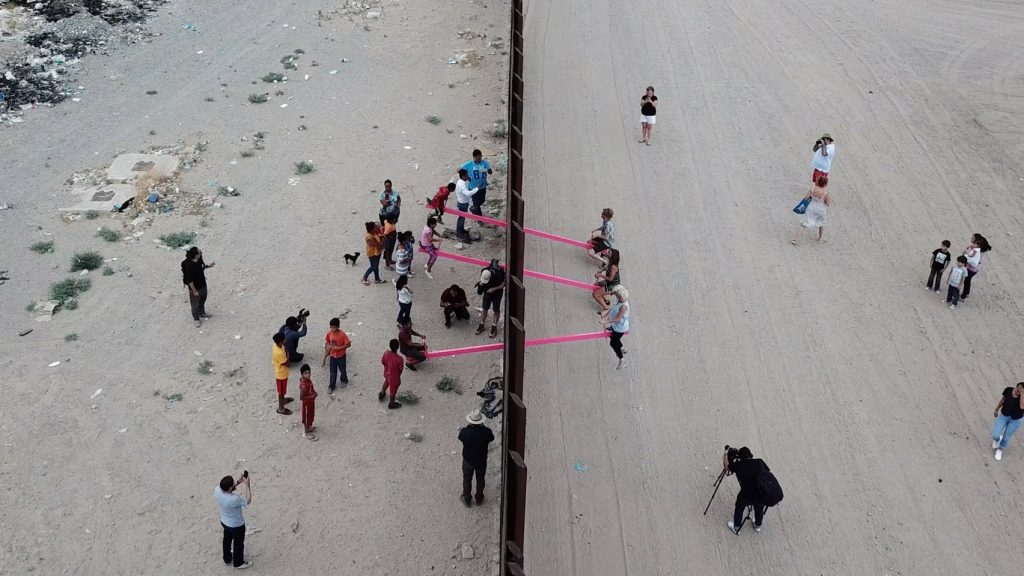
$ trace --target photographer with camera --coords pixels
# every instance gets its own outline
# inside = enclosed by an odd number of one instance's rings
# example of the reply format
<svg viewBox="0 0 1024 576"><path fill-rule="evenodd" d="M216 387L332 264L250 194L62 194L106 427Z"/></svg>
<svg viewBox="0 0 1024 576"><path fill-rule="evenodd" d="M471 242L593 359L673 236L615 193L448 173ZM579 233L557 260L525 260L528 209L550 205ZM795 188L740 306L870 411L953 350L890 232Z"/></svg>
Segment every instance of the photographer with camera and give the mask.
<svg viewBox="0 0 1024 576"><path fill-rule="evenodd" d="M287 353L289 363L297 363L303 360L304 354L297 352L297 348L300 338L305 336L307 332L306 321L310 313L305 308L301 308L297 316L291 316L287 318L285 324L279 329L279 333L283 334L285 338L284 346Z"/></svg>
<svg viewBox="0 0 1024 576"><path fill-rule="evenodd" d="M723 456L723 471L725 475L735 475L740 485L740 491L737 495L733 518L727 525L732 534L738 534L745 519L742 514L747 507L753 507L755 531L760 532L764 513L767 507L776 505L782 498L782 492L770 470L763 460L753 458L752 452L746 446L736 449L726 446Z"/></svg>
<svg viewBox="0 0 1024 576"><path fill-rule="evenodd" d="M230 475L223 477L215 489L215 495L220 511L220 518L223 529L222 551L225 565L231 565L237 569L245 569L251 567L251 563L244 560L244 543L246 528L242 509L252 503L252 494L247 470L237 481ZM245 497L234 493L238 487L243 487L245 491Z"/></svg>

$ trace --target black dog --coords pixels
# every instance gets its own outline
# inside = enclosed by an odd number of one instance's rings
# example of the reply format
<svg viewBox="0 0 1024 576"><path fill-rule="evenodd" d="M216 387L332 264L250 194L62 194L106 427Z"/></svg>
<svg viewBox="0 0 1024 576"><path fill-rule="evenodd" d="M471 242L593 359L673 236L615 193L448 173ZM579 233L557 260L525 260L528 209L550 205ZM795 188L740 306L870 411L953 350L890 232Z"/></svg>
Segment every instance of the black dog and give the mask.
<svg viewBox="0 0 1024 576"><path fill-rule="evenodd" d="M358 258L360 256L360 252L356 252L353 254L344 254L344 258L347 264L355 266Z"/></svg>

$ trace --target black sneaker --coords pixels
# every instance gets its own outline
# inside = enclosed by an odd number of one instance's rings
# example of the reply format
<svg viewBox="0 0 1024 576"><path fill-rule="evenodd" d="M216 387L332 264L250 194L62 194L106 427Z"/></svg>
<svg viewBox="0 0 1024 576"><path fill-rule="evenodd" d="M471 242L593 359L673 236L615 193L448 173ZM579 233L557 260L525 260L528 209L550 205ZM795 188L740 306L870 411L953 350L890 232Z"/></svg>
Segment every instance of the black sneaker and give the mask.
<svg viewBox="0 0 1024 576"><path fill-rule="evenodd" d="M484 502L484 494L480 493L482 494L476 494L475 496L475 500L477 505L482 505Z"/></svg>
<svg viewBox="0 0 1024 576"><path fill-rule="evenodd" d="M462 494L461 499L466 507L471 507L471 497L468 495L463 495Z"/></svg>
<svg viewBox="0 0 1024 576"><path fill-rule="evenodd" d="M383 391L378 394L378 399L379 401L383 401L387 395Z"/></svg>
<svg viewBox="0 0 1024 576"><path fill-rule="evenodd" d="M406 364L405 367L410 370L415 372L418 369L412 364Z"/></svg>
<svg viewBox="0 0 1024 576"><path fill-rule="evenodd" d="M400 403L391 401L393 402L389 402L388 406L388 409L397 409L401 407L402 406Z"/></svg>

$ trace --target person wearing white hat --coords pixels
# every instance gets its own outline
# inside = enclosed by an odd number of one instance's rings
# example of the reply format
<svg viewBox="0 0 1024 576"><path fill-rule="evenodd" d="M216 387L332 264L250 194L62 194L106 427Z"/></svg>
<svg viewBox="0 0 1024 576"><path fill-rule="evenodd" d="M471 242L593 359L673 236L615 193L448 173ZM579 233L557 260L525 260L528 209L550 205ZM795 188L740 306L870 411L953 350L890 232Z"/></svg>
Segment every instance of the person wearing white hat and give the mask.
<svg viewBox="0 0 1024 576"><path fill-rule="evenodd" d="M461 498L466 507L471 507L471 493L473 476L476 476L477 488L475 498L477 505L482 505L484 501L484 491L487 462L488 445L495 439L492 431L484 424L485 418L478 409L465 416L469 426L461 428L458 437L463 446L463 490Z"/></svg>

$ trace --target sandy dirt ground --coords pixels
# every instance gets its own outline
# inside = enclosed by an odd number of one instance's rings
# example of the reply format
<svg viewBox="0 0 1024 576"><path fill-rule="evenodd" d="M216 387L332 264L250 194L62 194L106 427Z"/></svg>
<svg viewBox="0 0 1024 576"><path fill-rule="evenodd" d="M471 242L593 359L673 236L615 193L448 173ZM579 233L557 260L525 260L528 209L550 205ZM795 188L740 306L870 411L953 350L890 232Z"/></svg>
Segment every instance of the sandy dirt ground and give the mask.
<svg viewBox="0 0 1024 576"><path fill-rule="evenodd" d="M606 342L529 350L526 386L529 464L527 574L538 575L850 574L1000 574L1015 571L1024 559L1014 529L1024 518L1017 490L1024 474L1024 449L1019 437L996 463L989 440L992 411L1004 386L1021 380L1022 257L1024 113L1024 13L1015 2L846 1L581 3L528 1L526 17L526 192L528 225L578 237L598 225L601 207L614 207L623 257L622 274L633 304L632 333L624 339L632 363L620 373ZM768 512L763 533L726 531L738 485L729 477L704 517L725 444L749 446L773 468L787 494L782 504ZM969 302L954 312L924 287L929 253L947 238L959 254L975 231L992 242ZM809 188L811 145L824 132L832 132L838 149L830 187L834 202L822 244L789 245L798 223L790 209ZM595 329L594 303L577 289L529 282L528 325L531 337ZM595 270L578 250L529 239L528 266L585 280ZM639 143L639 98L650 83L661 99L651 148Z"/></svg>
<svg viewBox="0 0 1024 576"><path fill-rule="evenodd" d="M380 355L395 332L394 288L359 284L367 257L347 269L341 255L363 249L363 222L377 219L376 194L387 177L405 198L400 229L420 230L426 218L422 203L479 146L493 163L503 156L506 142L483 134L506 116L507 56L491 42L508 36L508 2L376 3L345 16L342 2L170 2L149 21L156 35L150 43L82 60L77 101L27 112L22 123L2 128L1 201L15 206L0 212L0 266L12 278L0 287L0 352L5 399L0 405L0 574L221 574L219 519L212 491L221 476L249 469L256 499L247 512L247 556L261 574L489 574L496 569L500 442L493 444L486 503L468 510L459 500L461 471L457 430L480 401L474 394L488 376L500 373L499 355L435 361L404 377L404 387L420 396L420 404L388 412L375 398L380 385ZM242 192L203 215L159 214L138 241L109 243L95 237L98 226L122 227L120 218L64 222L55 210L72 202L65 180L80 170L106 167L117 153L173 144L209 141L202 163L182 175L181 186L204 196L227 184ZM269 338L301 305L312 310L310 333L300 346L316 369L318 443L303 441L296 416L276 415ZM460 264L438 263L433 282L422 276L423 255L416 256L413 319L435 349L491 341L463 323L445 331L437 303L441 290L454 281L471 291L479 270ZM59 311L50 323L37 323L25 307L66 276L72 254L91 248L113 259L111 277L96 273L77 310ZM198 331L192 324L179 272L183 252L163 250L151 240L177 231L195 231L208 262L210 320ZM327 370L318 367L329 318L341 314L354 345L349 355L350 386L331 400L327 394ZM463 252L483 259L503 254L504 239L487 229L483 241ZM445 374L458 378L464 394L441 394L434 385ZM240 157L257 131L265 132L265 148L251 158ZM312 160L318 170L289 185L299 160ZM292 81L273 88L258 79L272 71L288 73ZM303 49L297 70L283 71L280 58ZM481 57L469 67L448 60L471 49ZM35 255L27 246L54 239L54 254ZM270 90L270 102L250 105L247 95ZM201 360L213 361L213 375L196 371ZM298 369L293 369L289 395L297 396ZM463 544L473 546L473 558L463 558ZM425 115L441 116L438 126L425 122Z"/></svg>

